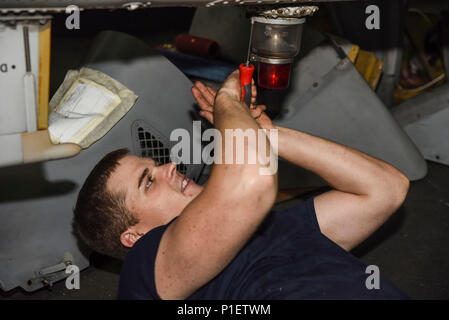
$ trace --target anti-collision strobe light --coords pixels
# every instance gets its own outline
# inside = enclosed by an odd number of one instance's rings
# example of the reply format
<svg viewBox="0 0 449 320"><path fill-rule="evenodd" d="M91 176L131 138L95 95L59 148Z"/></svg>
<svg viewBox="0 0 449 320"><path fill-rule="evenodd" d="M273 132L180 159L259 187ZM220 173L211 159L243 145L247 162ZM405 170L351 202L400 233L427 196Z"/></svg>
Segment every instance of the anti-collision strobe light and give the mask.
<svg viewBox="0 0 449 320"><path fill-rule="evenodd" d="M291 65L290 63L286 64L274 64L259 62L258 77L258 86L269 89L286 89L289 85L290 73Z"/></svg>
<svg viewBox="0 0 449 320"><path fill-rule="evenodd" d="M305 19L303 18L285 18L271 19L263 17L252 17L252 25L253 23L251 42L251 61L258 62L258 86L269 89L284 89L288 87L292 62L299 51L302 29Z"/></svg>

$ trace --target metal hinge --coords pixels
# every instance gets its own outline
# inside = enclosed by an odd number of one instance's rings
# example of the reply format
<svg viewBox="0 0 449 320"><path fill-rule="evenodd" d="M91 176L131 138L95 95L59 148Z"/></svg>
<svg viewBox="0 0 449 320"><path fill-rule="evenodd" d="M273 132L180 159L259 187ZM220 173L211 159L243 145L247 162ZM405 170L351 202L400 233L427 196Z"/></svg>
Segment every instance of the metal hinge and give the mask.
<svg viewBox="0 0 449 320"><path fill-rule="evenodd" d="M36 277L31 279L27 281L27 290L32 291L38 289L43 286L53 286L54 283L67 277L69 275L65 272L68 266L74 264L74 260L73 256L70 252L66 252L61 262L55 265L46 267L38 271L35 271Z"/></svg>

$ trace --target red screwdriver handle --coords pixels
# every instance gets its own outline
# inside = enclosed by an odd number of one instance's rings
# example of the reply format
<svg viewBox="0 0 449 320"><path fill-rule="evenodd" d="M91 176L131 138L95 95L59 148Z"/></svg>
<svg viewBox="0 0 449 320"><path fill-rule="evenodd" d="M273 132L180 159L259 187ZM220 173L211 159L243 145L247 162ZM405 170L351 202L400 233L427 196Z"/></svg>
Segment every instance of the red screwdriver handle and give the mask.
<svg viewBox="0 0 449 320"><path fill-rule="evenodd" d="M240 77L240 81L242 89L241 100L241 101L246 103L248 107L250 106L251 102L251 86L252 78L254 71L254 65L250 64L247 67L247 65L243 63L239 65Z"/></svg>

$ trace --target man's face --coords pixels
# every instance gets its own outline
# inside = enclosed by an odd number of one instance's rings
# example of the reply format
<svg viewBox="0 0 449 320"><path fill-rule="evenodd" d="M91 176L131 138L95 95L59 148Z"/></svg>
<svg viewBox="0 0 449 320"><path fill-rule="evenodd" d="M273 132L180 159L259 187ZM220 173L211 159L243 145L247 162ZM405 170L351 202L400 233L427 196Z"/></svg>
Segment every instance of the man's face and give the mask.
<svg viewBox="0 0 449 320"><path fill-rule="evenodd" d="M160 225L164 225L180 214L185 207L201 192L203 187L188 179L177 171L175 163L170 163L163 165L158 165L154 160L147 158L141 158L136 156L128 155L120 160L118 165L108 180L107 185L107 189L113 192L119 192L121 191L125 193L126 205L131 211L137 215L139 222L137 226L138 232L143 234Z"/></svg>

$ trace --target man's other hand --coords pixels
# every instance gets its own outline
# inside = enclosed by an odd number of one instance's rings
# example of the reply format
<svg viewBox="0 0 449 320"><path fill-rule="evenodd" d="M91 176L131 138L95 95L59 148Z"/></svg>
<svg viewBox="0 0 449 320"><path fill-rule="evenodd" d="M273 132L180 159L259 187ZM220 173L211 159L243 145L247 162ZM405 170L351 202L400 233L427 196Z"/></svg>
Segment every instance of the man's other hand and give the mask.
<svg viewBox="0 0 449 320"><path fill-rule="evenodd" d="M192 88L192 93L200 108L200 115L206 119L212 124L214 124L213 111L214 113L214 103L217 92L212 88L203 84L203 83L198 80ZM275 128L271 120L264 111L268 108L264 105L259 105L255 106L257 94L257 90L253 81L252 92L252 97L250 109L250 114L256 121L260 127L266 129L270 129Z"/></svg>

